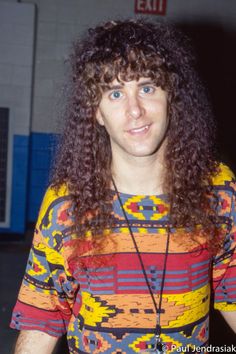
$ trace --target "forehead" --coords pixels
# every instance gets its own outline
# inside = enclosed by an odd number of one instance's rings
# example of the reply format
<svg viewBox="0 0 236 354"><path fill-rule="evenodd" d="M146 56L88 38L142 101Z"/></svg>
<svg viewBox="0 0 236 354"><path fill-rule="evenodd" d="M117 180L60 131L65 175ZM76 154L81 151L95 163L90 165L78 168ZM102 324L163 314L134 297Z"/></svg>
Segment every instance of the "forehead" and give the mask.
<svg viewBox="0 0 236 354"><path fill-rule="evenodd" d="M102 85L102 90L104 91L126 87L130 87L131 88L135 86L140 86L146 84L152 84L153 82L153 80L149 77L142 77L136 78L132 80L122 80L122 79L118 77L113 80L108 84L104 85Z"/></svg>

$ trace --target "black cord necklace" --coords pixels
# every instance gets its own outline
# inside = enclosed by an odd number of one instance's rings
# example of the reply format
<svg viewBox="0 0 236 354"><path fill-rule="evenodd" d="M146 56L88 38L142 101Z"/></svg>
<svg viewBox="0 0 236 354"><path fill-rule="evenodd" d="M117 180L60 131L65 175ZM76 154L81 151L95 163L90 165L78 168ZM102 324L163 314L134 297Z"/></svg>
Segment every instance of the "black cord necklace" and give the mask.
<svg viewBox="0 0 236 354"><path fill-rule="evenodd" d="M144 265L141 255L139 250L129 221L118 191L115 183L112 178L113 185L120 205L128 227L130 235L132 239L142 270L149 292L156 312L157 318L156 326L155 331L155 341L154 348L145 350L141 350L141 353L161 353L165 354L166 350L165 346L160 337L161 333L160 316L164 312L161 308L162 304L163 294L165 279L166 269L168 254L169 246L170 232L168 227L167 241L166 246L165 255L163 267L163 271L161 284L159 302L158 307L155 300L154 295L152 291Z"/></svg>

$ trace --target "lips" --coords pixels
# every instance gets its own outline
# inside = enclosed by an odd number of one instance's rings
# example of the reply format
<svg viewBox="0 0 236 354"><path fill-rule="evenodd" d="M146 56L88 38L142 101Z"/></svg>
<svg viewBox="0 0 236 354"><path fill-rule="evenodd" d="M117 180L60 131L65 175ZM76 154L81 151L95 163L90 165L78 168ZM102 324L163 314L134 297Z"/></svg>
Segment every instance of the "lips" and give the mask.
<svg viewBox="0 0 236 354"><path fill-rule="evenodd" d="M127 132L134 135L137 134L141 134L146 133L149 129L151 124L146 124L148 125L144 125L140 127L127 130Z"/></svg>

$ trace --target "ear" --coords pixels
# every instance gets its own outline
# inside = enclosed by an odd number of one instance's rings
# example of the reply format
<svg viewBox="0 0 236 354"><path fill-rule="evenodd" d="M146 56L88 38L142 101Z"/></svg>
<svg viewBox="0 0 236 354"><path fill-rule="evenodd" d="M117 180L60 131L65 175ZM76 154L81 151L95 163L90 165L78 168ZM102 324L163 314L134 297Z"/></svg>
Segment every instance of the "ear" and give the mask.
<svg viewBox="0 0 236 354"><path fill-rule="evenodd" d="M104 126L104 122L102 114L100 108L98 108L96 114L96 119L99 124L103 126Z"/></svg>

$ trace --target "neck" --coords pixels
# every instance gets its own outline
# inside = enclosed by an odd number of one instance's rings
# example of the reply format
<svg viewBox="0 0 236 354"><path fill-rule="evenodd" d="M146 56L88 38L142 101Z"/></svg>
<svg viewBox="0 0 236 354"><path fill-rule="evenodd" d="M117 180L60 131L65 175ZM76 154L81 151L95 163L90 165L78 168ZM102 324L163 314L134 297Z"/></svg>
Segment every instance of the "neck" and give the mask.
<svg viewBox="0 0 236 354"><path fill-rule="evenodd" d="M112 162L112 172L113 178L119 192L130 194L139 195L156 195L164 193L163 187L164 175L164 163L163 154L158 151L158 154L153 154L152 156L138 157L131 156L124 158L120 155L113 157Z"/></svg>

